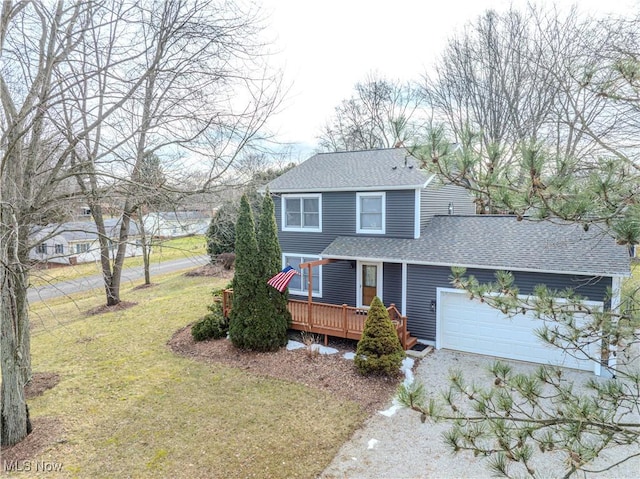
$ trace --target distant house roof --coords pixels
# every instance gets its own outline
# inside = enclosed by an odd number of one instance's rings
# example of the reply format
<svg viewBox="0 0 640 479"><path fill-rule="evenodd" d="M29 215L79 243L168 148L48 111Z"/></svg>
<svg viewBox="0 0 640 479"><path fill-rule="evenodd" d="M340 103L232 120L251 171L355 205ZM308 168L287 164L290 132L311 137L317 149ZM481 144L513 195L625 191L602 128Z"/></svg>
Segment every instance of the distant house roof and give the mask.
<svg viewBox="0 0 640 479"><path fill-rule="evenodd" d="M313 191L334 191L390 189L411 189L425 186L430 176L420 170L414 158L403 148L390 149L368 150L349 152L325 153L317 154L270 182L267 186L270 192L279 193Z"/></svg>
<svg viewBox="0 0 640 479"><path fill-rule="evenodd" d="M614 239L593 228L587 233L579 224L560 224L549 221L517 220L512 216L475 215L471 216L435 216L419 239L400 239L372 237L338 237L322 253L323 257L345 259L353 258L436 265L473 267L516 271L536 271L561 274L574 274L598 276L628 276L630 272L630 259L626 248L615 243Z"/></svg>
<svg viewBox="0 0 640 479"><path fill-rule="evenodd" d="M145 217L157 217L166 221L180 222L185 221L210 220L211 215L205 212L199 211L167 211L165 212L156 212L150 213Z"/></svg>
<svg viewBox="0 0 640 479"><path fill-rule="evenodd" d="M52 224L42 228L36 229L33 233L38 235L38 237L53 236L57 235L61 236L69 242L75 242L88 240L90 241L95 240L98 236L97 227L94 221L77 221L58 224ZM104 220L106 233L111 238L117 238L119 234L120 218L109 218ZM133 220L130 221L129 236L135 236L139 235L139 230L137 225Z"/></svg>

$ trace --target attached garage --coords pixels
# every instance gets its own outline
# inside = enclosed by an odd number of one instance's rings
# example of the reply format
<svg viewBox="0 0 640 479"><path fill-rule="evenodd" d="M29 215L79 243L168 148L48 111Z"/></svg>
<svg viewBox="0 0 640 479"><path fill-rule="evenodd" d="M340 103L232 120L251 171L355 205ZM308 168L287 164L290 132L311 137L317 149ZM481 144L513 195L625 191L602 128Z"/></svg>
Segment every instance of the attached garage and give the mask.
<svg viewBox="0 0 640 479"><path fill-rule="evenodd" d="M543 325L541 320L521 315L510 318L478 300L469 300L466 292L452 288L452 267L465 268L464 277L473 277L481 284L496 282L496 271L509 272L520 295L532 295L538 285L544 285L557 296L562 297L569 290L604 309L615 310L620 303L621 281L630 274L630 259L625 248L595 229L587 231L580 224L564 224L548 221L521 221L511 216L493 215L449 216L434 216L418 238L363 237L345 236L335 238L320 254L325 258L383 264L384 302L393 301L407 319L409 333L422 342L444 348L490 356L591 371L598 375L611 373L616 354L608 355L603 361L572 357L561 349L544 344L534 332ZM600 348L593 339L591 358L601 358ZM324 282L342 286L344 277ZM323 300L329 302L331 295L324 295ZM393 289L393 294L387 294L388 287Z"/></svg>
<svg viewBox="0 0 640 479"><path fill-rule="evenodd" d="M446 288L438 288L437 293L438 301L436 347L542 364L548 364L600 373L600 364L586 359L578 359L568 354L561 349L546 344L536 336L535 330L542 327L543 322L530 315L519 314L514 317L508 317L485 303L469 299L467 292ZM602 306L602 303L591 302L591 304Z"/></svg>

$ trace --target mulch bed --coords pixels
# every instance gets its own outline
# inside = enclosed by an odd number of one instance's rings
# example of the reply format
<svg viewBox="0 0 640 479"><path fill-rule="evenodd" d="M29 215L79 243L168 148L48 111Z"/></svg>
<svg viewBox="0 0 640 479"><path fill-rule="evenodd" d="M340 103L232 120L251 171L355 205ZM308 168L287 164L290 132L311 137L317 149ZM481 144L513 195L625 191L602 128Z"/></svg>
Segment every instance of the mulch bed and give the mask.
<svg viewBox="0 0 640 479"><path fill-rule="evenodd" d="M14 446L6 447L2 447L1 451L2 461L2 466L0 469L0 473L8 473L4 464L15 464L16 460L20 466L23 462L31 459L51 444L64 441L63 437L64 431L61 421L57 418L45 417L31 419L33 431L24 440ZM56 386L60 382L60 377L57 373L49 372L40 372L34 373L31 380L25 387L25 396L27 400L31 399L40 395Z"/></svg>
<svg viewBox="0 0 640 479"><path fill-rule="evenodd" d="M315 388L330 392L344 399L355 401L369 414L387 408L401 380L401 374L391 379L383 376L364 377L357 372L352 360L343 358L344 352L355 352L355 342L340 340L330 341L329 346L338 349L339 353L331 355L312 355L306 348L290 351L284 348L274 352L263 353L242 351L234 347L232 343L226 339L195 342L191 334L191 325L177 331L168 343L169 347L176 353L199 361L222 364L243 369L259 375L297 382Z"/></svg>

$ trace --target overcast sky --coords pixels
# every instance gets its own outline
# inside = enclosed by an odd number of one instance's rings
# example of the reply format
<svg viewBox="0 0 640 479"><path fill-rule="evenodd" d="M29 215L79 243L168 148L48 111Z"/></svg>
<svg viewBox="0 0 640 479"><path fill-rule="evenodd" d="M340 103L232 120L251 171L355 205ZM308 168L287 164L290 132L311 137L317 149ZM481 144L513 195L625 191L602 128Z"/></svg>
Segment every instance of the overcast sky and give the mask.
<svg viewBox="0 0 640 479"><path fill-rule="evenodd" d="M404 80L419 79L428 69L443 48L447 37L487 9L505 10L510 4L517 6L526 5L526 0L421 0L259 0L268 16L266 35L274 40L272 61L284 71L285 81L290 87L280 114L272 119L271 127L275 130L279 141L295 144L303 159L312 151L322 125L328 120L339 103L350 96L355 83L364 80L369 72L376 72L386 78ZM640 11L640 0L579 0L579 11L599 15ZM557 0L556 5L567 9L576 0ZM550 5L554 2L548 1L537 4Z"/></svg>

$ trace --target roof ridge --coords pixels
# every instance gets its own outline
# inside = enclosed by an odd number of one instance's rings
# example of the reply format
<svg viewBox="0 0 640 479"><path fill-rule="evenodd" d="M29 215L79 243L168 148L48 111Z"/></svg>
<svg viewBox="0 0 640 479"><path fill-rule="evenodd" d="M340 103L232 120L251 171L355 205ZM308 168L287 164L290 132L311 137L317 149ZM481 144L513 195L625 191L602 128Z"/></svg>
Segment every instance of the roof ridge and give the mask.
<svg viewBox="0 0 640 479"><path fill-rule="evenodd" d="M407 150L407 147L401 146L403 147L398 147L374 148L354 150L337 151L329 152L316 152L315 155L338 154L352 153L371 152L378 151L399 150L403 149Z"/></svg>

